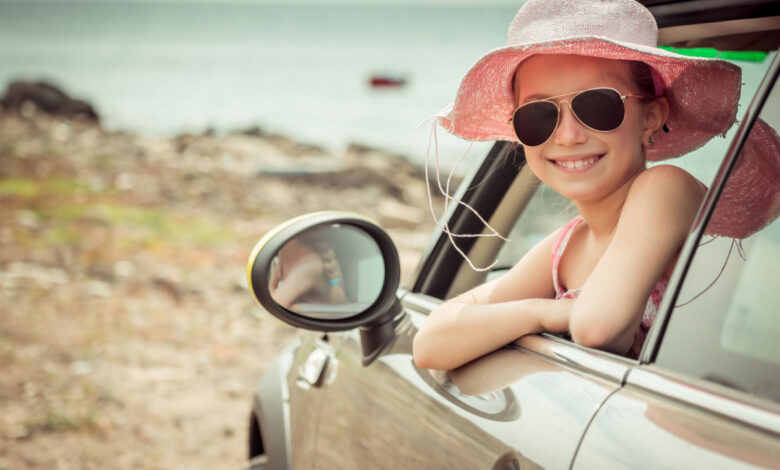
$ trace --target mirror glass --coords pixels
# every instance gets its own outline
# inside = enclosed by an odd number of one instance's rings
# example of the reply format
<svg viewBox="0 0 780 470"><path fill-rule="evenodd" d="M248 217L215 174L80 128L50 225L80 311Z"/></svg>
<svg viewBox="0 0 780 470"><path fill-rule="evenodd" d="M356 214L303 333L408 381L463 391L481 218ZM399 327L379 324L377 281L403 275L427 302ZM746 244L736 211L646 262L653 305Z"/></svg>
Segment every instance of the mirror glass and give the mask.
<svg viewBox="0 0 780 470"><path fill-rule="evenodd" d="M278 252L272 261L268 278L268 288L273 300L283 307L299 315L320 319L340 319L352 317L363 312L376 301L382 289L385 278L385 266L381 252L375 240L357 227L338 224L331 224L307 230L288 241Z"/></svg>

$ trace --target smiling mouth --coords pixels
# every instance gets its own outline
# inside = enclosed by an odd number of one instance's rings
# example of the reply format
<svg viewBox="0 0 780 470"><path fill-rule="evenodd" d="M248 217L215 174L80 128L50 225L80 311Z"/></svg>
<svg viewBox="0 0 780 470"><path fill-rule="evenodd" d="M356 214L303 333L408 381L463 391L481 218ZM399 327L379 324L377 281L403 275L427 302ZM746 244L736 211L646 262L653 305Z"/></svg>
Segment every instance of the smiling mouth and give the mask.
<svg viewBox="0 0 780 470"><path fill-rule="evenodd" d="M594 155L589 157L573 160L549 160L557 167L564 170L569 171L573 171L584 170L589 168L596 164L604 155Z"/></svg>

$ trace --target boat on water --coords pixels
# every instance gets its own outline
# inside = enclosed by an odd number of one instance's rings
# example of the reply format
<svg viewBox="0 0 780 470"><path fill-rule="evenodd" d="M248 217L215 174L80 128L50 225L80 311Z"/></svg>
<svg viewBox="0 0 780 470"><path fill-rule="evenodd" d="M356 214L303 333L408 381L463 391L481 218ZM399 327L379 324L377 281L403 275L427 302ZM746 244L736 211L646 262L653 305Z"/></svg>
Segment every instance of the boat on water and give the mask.
<svg viewBox="0 0 780 470"><path fill-rule="evenodd" d="M380 74L374 74L370 76L369 81L370 86L374 88L395 88L402 87L406 85L407 81L405 77L399 76Z"/></svg>

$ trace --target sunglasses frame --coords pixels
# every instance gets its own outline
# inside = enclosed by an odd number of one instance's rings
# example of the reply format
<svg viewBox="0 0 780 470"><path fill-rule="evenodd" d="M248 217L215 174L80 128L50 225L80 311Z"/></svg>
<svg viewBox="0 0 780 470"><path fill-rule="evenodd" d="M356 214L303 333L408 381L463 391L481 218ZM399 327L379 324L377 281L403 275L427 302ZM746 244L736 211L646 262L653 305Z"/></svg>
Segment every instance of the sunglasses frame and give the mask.
<svg viewBox="0 0 780 470"><path fill-rule="evenodd" d="M642 95L628 94L622 94L616 89L609 87L594 87L541 99L528 102L516 107L507 122L512 124L514 133L522 145L530 147L535 147L544 144L554 135L561 120L561 103L567 103L577 121L588 129L597 132L603 133L615 131L621 126L625 119L625 104L623 104L623 115L620 122L615 128L608 130L601 130L595 129L583 122L571 106L571 102L578 96L583 93L596 90L609 90L615 92L621 99L623 103L628 98L648 99ZM557 110L557 117L555 126L548 137L541 143L534 145L525 144L518 135L514 125L514 121L517 111L526 106L541 102L548 102L554 105ZM574 95L569 100L552 101L553 99Z"/></svg>

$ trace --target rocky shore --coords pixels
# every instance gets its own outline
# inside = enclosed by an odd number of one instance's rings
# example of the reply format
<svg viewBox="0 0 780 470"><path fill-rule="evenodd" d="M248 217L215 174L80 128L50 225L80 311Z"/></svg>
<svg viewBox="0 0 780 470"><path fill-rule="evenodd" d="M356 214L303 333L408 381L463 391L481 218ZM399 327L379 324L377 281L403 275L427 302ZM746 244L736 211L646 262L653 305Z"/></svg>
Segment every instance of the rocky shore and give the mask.
<svg viewBox="0 0 780 470"><path fill-rule="evenodd" d="M50 468L99 469L235 468L245 459L247 420L252 389L272 357L297 333L261 311L245 288L245 261L254 243L269 229L292 216L323 209L351 210L371 217L389 231L399 250L405 279L411 274L433 226L421 169L401 157L354 144L339 155L254 128L225 135L207 134L160 138L104 130L95 118L54 116L29 103L0 113L0 351L0 469Z"/></svg>

